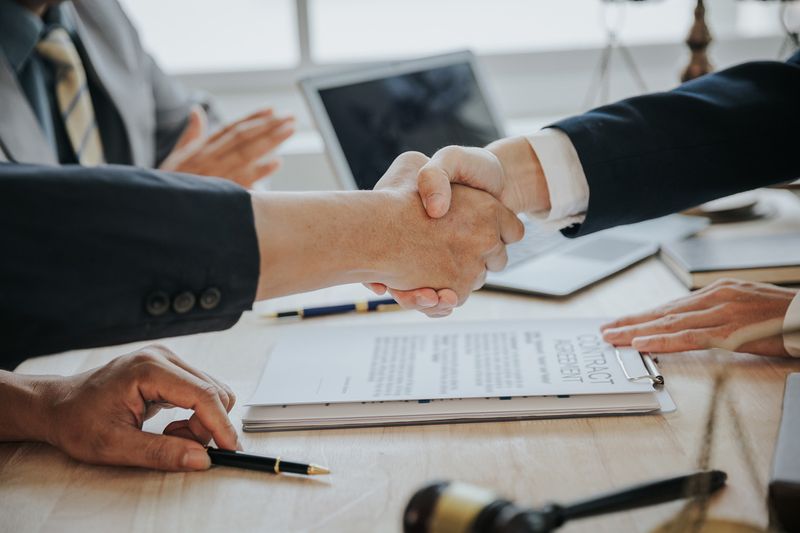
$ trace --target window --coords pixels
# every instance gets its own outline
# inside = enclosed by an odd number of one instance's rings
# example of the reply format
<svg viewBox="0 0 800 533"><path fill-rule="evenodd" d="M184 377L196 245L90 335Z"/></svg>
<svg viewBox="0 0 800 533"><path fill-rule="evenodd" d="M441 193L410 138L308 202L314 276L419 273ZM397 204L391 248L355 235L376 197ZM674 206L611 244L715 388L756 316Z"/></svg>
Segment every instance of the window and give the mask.
<svg viewBox="0 0 800 533"><path fill-rule="evenodd" d="M294 0L121 0L126 12L137 27L145 45L165 70L174 73L215 72L287 68L297 65L299 55Z"/></svg>
<svg viewBox="0 0 800 533"><path fill-rule="evenodd" d="M492 0L438 0L434 2L426 0L310 0L312 58L319 62L372 59L430 54L447 50L470 48L480 53L494 53L602 46L606 40L604 17L612 24L621 28L620 37L628 43L675 41L685 37L692 15L693 0L675 0L609 5L599 0Z"/></svg>
<svg viewBox="0 0 800 533"><path fill-rule="evenodd" d="M130 17L139 29L145 44L167 71L174 73L261 71L297 68L301 63L301 49L306 56L303 65L410 57L467 48L486 55L562 49L595 48L606 44L606 26L618 27L621 40L630 45L653 43L676 43L684 40L692 21L695 0L653 0L646 2L609 2L595 0L120 0ZM708 0L707 17L714 37L780 35L779 2Z"/></svg>

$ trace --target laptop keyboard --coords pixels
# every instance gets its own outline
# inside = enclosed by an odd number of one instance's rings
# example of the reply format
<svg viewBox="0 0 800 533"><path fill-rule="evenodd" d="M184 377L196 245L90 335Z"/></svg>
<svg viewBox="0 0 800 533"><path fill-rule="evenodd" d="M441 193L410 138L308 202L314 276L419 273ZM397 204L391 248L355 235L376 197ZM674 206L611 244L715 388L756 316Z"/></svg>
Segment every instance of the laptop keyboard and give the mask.
<svg viewBox="0 0 800 533"><path fill-rule="evenodd" d="M517 243L511 244L507 248L509 258L507 268L509 268L521 263L552 249L564 243L568 240L560 232L551 230L545 230L541 228L540 224L532 221L523 221L525 226L525 235L523 239Z"/></svg>
<svg viewBox="0 0 800 533"><path fill-rule="evenodd" d="M604 236L584 242L563 252L564 255L571 256L597 261L609 262L616 261L642 248L642 242Z"/></svg>

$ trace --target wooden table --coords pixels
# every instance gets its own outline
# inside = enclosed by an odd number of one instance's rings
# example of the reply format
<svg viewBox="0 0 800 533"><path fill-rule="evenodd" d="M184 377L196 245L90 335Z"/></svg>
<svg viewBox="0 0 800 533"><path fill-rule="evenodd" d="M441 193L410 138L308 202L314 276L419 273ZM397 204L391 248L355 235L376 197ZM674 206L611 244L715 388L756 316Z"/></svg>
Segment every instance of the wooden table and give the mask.
<svg viewBox="0 0 800 533"><path fill-rule="evenodd" d="M330 466L334 473L326 479L302 479L220 468L200 473L163 473L128 468L96 467L77 463L49 446L37 444L0 444L0 531L399 531L402 510L412 492L433 479L458 479L491 488L524 504L537 505L547 501L567 501L628 484L692 470L696 462L713 373L707 353L661 356L660 365L679 410L668 415L564 419L410 427L243 434L243 445L250 451L307 459ZM730 355L727 362L734 369L731 381L748 440L753 444L760 485L751 484L729 421L721 423L712 465L729 473L729 486L713 500L711 515L766 524L765 487L775 442L786 373L800 370L800 361ZM685 294L686 290L655 257L564 301L482 291L448 320L612 316L637 311ZM321 324L371 324L426 321L423 316L408 312L353 316L341 316L289 324L269 322L250 312L229 331L165 340L165 344L190 362L233 386L243 404L254 389L276 337L291 327L311 330ZM81 351L30 360L17 369L21 372L70 374L97 366L144 343ZM646 531L673 515L681 505L676 503L571 523L562 531ZM798 200L783 192L769 195L788 213L779 220L713 228L715 234L795 230L800 226ZM157 432L175 416L164 413L147 423L146 428ZM231 413L238 427L241 405ZM288 300L267 304L285 306Z"/></svg>

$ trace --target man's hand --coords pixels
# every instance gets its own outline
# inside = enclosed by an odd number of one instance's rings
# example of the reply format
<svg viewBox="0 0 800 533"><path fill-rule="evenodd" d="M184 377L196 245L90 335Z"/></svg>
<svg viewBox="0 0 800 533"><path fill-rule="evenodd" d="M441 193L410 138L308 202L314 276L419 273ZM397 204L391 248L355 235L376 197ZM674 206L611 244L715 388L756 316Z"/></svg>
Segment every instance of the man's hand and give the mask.
<svg viewBox="0 0 800 533"><path fill-rule="evenodd" d="M420 171L418 175L419 192L428 213L431 217L438 218L446 214L450 206L451 184L460 184L486 191L494 196L515 213L530 211L543 211L549 209L549 191L539 161L529 142L523 136L496 141L485 148L450 146L440 149Z"/></svg>
<svg viewBox="0 0 800 533"><path fill-rule="evenodd" d="M294 117L275 117L272 109L263 110L228 125L209 137L206 133L206 117L201 107L195 107L192 111L185 131L173 150L160 167L163 170L226 178L248 188L256 181L276 171L280 165L279 159L273 158L263 159L294 133Z"/></svg>
<svg viewBox="0 0 800 533"><path fill-rule="evenodd" d="M417 183L421 199L428 215L439 219L449 211L452 197L453 184L460 184L488 192L515 213L549 209L549 193L538 159L526 138L518 137L497 141L486 148L451 146L440 149L418 172ZM406 291L390 289L380 284L372 284L368 287L379 295L388 291L403 308L419 310L428 315L436 317L450 315L458 300L454 292L448 289L435 290L428 288Z"/></svg>
<svg viewBox="0 0 800 533"><path fill-rule="evenodd" d="M212 437L220 448L235 449L239 446L237 434L227 415L235 403L235 395L228 387L187 364L165 347L151 346L116 359L104 366L78 375L66 377L32 377L34 393L29 413L20 413L32 421L29 428L39 428L37 432L21 437L46 441L78 460L95 464L137 466L172 471L205 470L211 465L204 447ZM161 408L173 406L183 407L195 411L189 419L172 422L164 429L164 436L141 431L143 423ZM4 436L6 440L13 440L13 436Z"/></svg>
<svg viewBox="0 0 800 533"><path fill-rule="evenodd" d="M252 193L252 200L256 231L260 246L261 264L257 298L268 298L345 283L380 283L401 290L425 287L453 289L454 306L464 301L472 290L482 285L487 270L503 269L507 260L505 244L519 240L525 229L515 215L487 193L458 185L453 192L453 205L447 216L435 220L426 214L416 187L416 175L429 158L419 153L407 153L397 159L374 191L352 191L333 193Z"/></svg>
<svg viewBox="0 0 800 533"><path fill-rule="evenodd" d="M786 355L782 335L782 327L785 314L797 291L768 284L725 279L653 310L619 319L602 327L604 340L615 345L629 345L642 352L668 353L713 348L718 348L761 355L774 356Z"/></svg>
<svg viewBox="0 0 800 533"><path fill-rule="evenodd" d="M430 286L447 288L437 291L429 288L431 298L443 297L447 305L425 309L430 316L443 316L450 313L453 307L463 303L471 291L481 287L485 281L486 271L498 271L503 269L508 261L505 244L521 240L524 230L523 225L515 215L486 193L468 187L454 186L452 193L453 204L447 216L434 220L428 217L419 201L416 180L422 166L428 160L423 154L407 153L397 158L375 187L375 191L393 191L403 198L402 202L408 205L410 212L398 220L409 221L408 242L397 243L406 248L405 259L398 257L398 265L407 271L409 266L418 280L433 280L432 275L439 274L439 283ZM395 289L402 289L410 285L406 275L400 275L397 282L386 284ZM413 266L415 256L424 260L428 265ZM418 223L418 231L413 230Z"/></svg>

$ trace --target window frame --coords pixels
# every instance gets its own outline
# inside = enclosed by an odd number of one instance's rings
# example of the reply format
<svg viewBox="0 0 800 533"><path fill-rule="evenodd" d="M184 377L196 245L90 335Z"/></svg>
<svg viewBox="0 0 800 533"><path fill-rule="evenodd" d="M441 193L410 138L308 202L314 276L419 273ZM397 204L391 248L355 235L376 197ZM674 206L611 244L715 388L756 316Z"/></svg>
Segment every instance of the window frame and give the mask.
<svg viewBox="0 0 800 533"><path fill-rule="evenodd" d="M584 99L575 91L589 91L591 74L597 65L604 46L569 49L531 50L500 53L476 53L480 67L487 81L489 96L500 103L499 112L504 117L548 116L575 112L575 101ZM258 96L267 100L275 99L290 103L289 108L296 111L305 108L297 90L297 80L322 73L382 64L388 60L318 63L313 60L309 0L294 0L295 4L299 58L295 67L237 71L211 71L179 73L174 76L187 85L213 94ZM662 90L678 84L679 69L689 60L689 50L683 42L631 44L627 46L648 83L648 90ZM708 52L716 70L746 60L776 58L784 36L743 36L728 32L728 36L714 38ZM612 82L618 86L613 99L637 93L639 89L632 82L627 72L621 72ZM735 17L725 16L720 31L724 36L729 25L735 24ZM312 127L309 118L300 110L298 127ZM562 81L572 85L572 93L554 87Z"/></svg>

